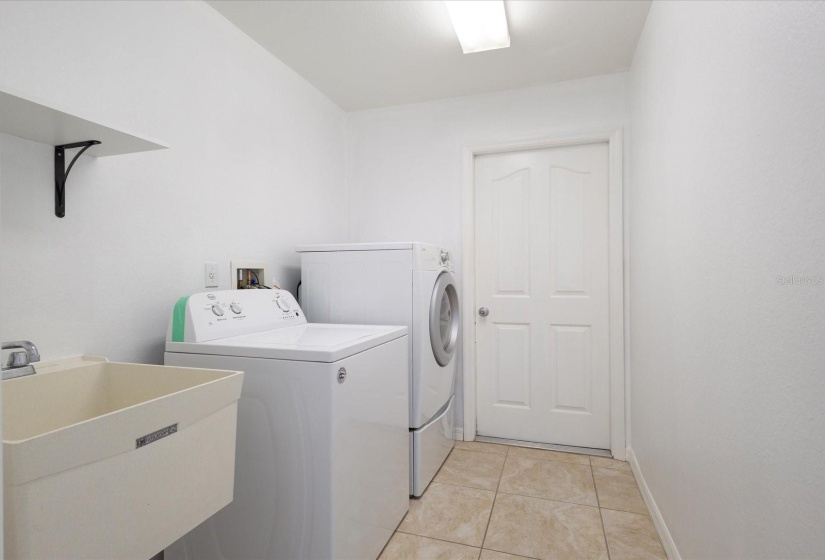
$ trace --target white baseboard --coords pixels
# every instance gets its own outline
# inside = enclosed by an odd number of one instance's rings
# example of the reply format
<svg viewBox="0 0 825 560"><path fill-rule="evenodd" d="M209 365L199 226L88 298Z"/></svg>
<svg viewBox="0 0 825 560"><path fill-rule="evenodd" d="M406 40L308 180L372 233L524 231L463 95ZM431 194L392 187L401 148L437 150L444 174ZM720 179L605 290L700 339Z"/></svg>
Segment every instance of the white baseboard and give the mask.
<svg viewBox="0 0 825 560"><path fill-rule="evenodd" d="M464 431L462 427L454 427L453 437L455 441L464 441Z"/></svg>
<svg viewBox="0 0 825 560"><path fill-rule="evenodd" d="M671 535L659 510L641 471L636 457L631 448L627 448L627 460L630 465L641 493L650 515L669 560L682 560L678 551Z"/></svg>

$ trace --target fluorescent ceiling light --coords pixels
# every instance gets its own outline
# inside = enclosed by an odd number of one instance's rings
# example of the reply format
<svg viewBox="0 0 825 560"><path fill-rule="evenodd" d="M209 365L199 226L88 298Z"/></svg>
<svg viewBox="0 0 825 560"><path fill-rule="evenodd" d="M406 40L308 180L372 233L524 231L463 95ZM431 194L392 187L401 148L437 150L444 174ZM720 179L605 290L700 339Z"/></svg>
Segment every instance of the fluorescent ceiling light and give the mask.
<svg viewBox="0 0 825 560"><path fill-rule="evenodd" d="M445 1L446 6L462 48L465 54L489 50L510 47L510 40L503 0L457 0L455 1Z"/></svg>

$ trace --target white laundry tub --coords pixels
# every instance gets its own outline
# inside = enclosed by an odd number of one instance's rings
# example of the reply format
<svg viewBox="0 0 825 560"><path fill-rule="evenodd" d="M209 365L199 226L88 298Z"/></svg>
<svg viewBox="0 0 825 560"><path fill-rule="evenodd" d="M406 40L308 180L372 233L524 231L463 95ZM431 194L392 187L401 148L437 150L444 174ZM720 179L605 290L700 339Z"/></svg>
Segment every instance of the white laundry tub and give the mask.
<svg viewBox="0 0 825 560"><path fill-rule="evenodd" d="M39 364L34 375L3 381L3 430L5 558L84 558L150 558L233 500L237 406L243 379L242 372L115 363L102 358L80 357Z"/></svg>

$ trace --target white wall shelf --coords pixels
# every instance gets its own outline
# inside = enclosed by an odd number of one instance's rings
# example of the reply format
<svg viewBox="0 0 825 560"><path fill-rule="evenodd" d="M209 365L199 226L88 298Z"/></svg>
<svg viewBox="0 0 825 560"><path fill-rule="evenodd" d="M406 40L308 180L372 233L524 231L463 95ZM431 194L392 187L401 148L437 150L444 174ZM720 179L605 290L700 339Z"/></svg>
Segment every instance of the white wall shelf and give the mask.
<svg viewBox="0 0 825 560"><path fill-rule="evenodd" d="M126 154L168 148L166 144L80 117L58 108L53 105L23 95L0 86L0 132L26 139L50 145L55 147L55 215L61 219L65 214L65 185L68 174L76 159L83 153L96 157ZM74 156L67 169L65 165L65 149L83 148Z"/></svg>
<svg viewBox="0 0 825 560"><path fill-rule="evenodd" d="M97 157L126 154L168 148L165 143L87 119L83 118L45 102L0 86L0 132L54 146L64 145L87 140L96 140L102 143L88 149L85 154Z"/></svg>

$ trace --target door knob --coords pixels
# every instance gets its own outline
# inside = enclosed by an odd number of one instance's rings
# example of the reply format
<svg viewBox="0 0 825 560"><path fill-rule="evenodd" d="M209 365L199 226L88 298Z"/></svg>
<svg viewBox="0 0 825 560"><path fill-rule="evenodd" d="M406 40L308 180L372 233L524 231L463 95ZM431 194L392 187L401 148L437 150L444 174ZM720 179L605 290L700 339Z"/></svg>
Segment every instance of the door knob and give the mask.
<svg viewBox="0 0 825 560"><path fill-rule="evenodd" d="M489 309L486 307L480 307L478 311L479 315L483 317L485 317L489 315Z"/></svg>

